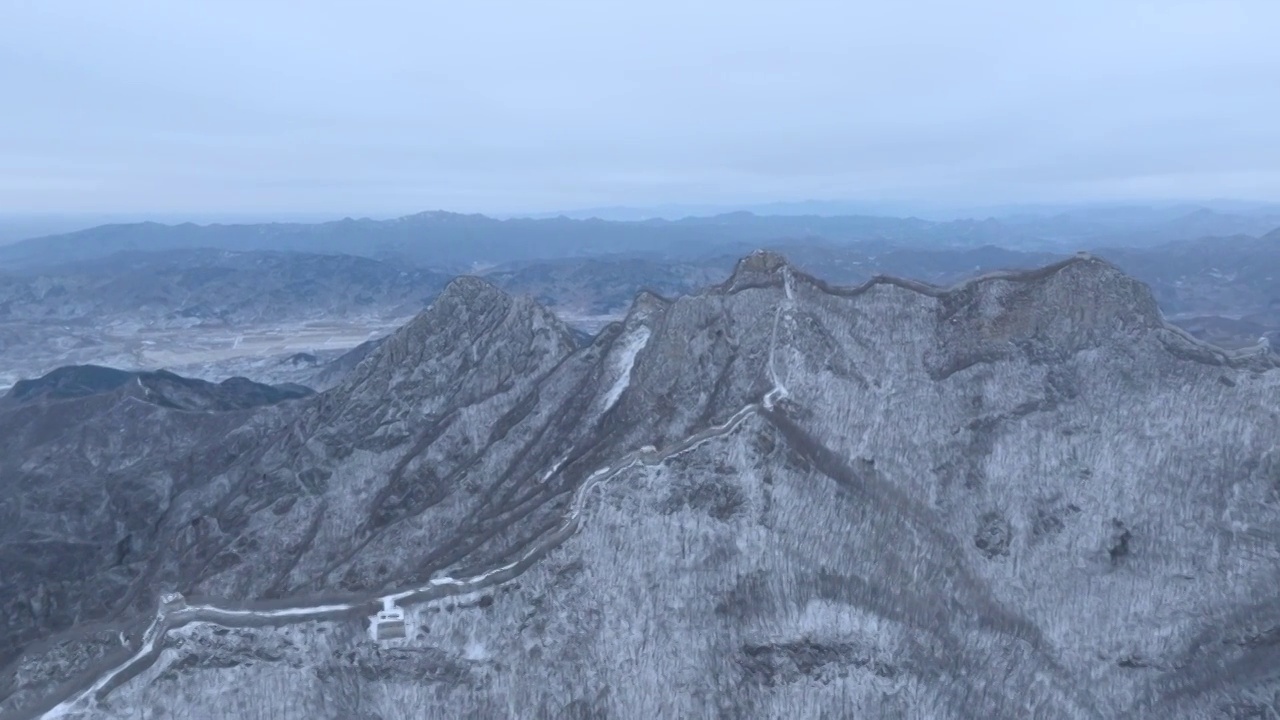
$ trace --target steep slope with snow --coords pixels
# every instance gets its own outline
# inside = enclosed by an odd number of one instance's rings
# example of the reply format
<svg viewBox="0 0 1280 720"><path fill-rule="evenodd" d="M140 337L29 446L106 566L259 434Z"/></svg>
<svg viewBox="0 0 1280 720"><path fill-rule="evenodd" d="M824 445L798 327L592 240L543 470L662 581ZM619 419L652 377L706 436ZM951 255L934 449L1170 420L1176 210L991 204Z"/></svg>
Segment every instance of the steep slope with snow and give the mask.
<svg viewBox="0 0 1280 720"><path fill-rule="evenodd" d="M947 290L891 277L839 289L796 270L775 254L757 253L741 261L730 279L704 293L672 300L642 293L626 317L580 349L554 315L476 279L456 280L427 311L232 464L176 499L160 527L167 542L139 587L178 589L201 602L235 603L261 622L214 617L174 626L122 680L74 704L89 717L566 717L755 717L1152 718L1247 717L1274 703L1280 617L1280 370L1275 355L1225 353L1167 326L1146 288L1106 263L1083 255L1035 271L988 276ZM362 612L382 593L452 584L465 592L411 596L412 637L379 645L365 635ZM293 622L266 617L273 607L315 608L326 602L354 609ZM128 637L113 659L117 668L140 644Z"/></svg>

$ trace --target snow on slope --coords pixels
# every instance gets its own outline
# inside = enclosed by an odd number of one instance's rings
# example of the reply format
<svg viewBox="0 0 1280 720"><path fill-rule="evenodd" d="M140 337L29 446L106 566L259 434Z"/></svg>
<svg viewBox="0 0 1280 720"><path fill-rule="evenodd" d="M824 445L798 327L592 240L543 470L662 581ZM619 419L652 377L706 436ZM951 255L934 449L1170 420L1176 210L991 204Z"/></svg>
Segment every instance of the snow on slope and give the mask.
<svg viewBox="0 0 1280 720"><path fill-rule="evenodd" d="M643 349L650 337L651 331L647 326L641 325L628 336L621 340L622 345L620 353L616 358L614 367L617 373L617 378L606 394L602 412L606 412L614 406L629 385L632 369L639 352Z"/></svg>

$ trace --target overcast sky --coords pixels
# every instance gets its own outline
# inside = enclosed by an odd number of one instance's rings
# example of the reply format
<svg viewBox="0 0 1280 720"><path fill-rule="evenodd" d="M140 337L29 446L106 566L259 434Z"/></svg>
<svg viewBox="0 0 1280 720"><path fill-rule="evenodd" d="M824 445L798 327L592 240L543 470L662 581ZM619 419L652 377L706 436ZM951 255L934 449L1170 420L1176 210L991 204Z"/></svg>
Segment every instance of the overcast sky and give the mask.
<svg viewBox="0 0 1280 720"><path fill-rule="evenodd" d="M840 1L656 0L633 1L225 0L4 0L0 13L0 212L316 212L390 214L428 209L499 212L668 203L731 203L818 198L984 203L1146 198L1280 198L1280 3L1275 0Z"/></svg>

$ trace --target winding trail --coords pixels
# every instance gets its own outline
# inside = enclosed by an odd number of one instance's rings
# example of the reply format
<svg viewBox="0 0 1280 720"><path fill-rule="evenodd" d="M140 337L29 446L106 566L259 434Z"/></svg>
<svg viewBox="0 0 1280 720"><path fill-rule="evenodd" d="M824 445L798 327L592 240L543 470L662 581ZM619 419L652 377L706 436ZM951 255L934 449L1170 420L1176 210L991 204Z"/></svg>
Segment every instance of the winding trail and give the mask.
<svg viewBox="0 0 1280 720"><path fill-rule="evenodd" d="M767 370L773 389L765 395L761 402L764 409L772 411L775 401L789 396L789 392L777 374L776 363L776 355L778 327L784 318L790 320L790 313L795 307L794 281L789 266L783 269L785 299L776 312L772 326L767 364Z"/></svg>
<svg viewBox="0 0 1280 720"><path fill-rule="evenodd" d="M195 623L207 623L229 628L275 626L308 621L342 619L376 612L386 599L401 604L414 604L472 592L513 579L540 558L574 535L579 529L587 498L591 491L629 469L658 465L675 456L692 451L706 443L729 434L751 415L774 409L775 403L789 395L779 379L774 364L778 324L794 305L791 275L786 272L786 300L780 304L775 315L768 357L768 375L773 387L757 402L746 405L720 424L706 428L661 450L647 446L626 454L616 464L597 469L576 489L563 525L542 542L529 549L515 560L477 575L461 578L447 576L434 578L423 584L392 593L373 596L358 601L271 609L240 609L209 604L199 604L168 607L162 601L155 618L143 634L139 648L124 661L102 673L92 680L86 677L65 686L65 698L46 711L36 707L18 711L0 720L35 718L42 720L71 720L92 713L91 706L151 666L160 656L167 632ZM558 472L557 466L543 481ZM45 706L57 698L46 698Z"/></svg>

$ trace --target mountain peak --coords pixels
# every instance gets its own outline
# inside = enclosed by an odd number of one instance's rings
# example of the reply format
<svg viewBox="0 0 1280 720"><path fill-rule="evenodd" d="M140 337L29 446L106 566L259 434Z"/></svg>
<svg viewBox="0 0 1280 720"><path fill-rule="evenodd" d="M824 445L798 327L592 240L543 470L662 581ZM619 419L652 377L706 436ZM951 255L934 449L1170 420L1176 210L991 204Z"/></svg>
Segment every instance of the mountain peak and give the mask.
<svg viewBox="0 0 1280 720"><path fill-rule="evenodd" d="M508 379L534 367L550 367L577 348L573 333L558 317L529 297L511 295L484 279L464 275L450 282L428 307L371 351L333 393L341 400L334 405L356 415L401 417L444 409L448 404L488 397L509 385Z"/></svg>
<svg viewBox="0 0 1280 720"><path fill-rule="evenodd" d="M510 299L507 293L489 281L473 275L463 275L455 278L448 283L442 291L438 300L474 301L488 299L495 300Z"/></svg>
<svg viewBox="0 0 1280 720"><path fill-rule="evenodd" d="M784 272L791 266L784 256L777 252L762 249L753 252L738 261L731 276L723 283L715 288L718 292L729 294L753 287L764 287L781 286L784 282Z"/></svg>

